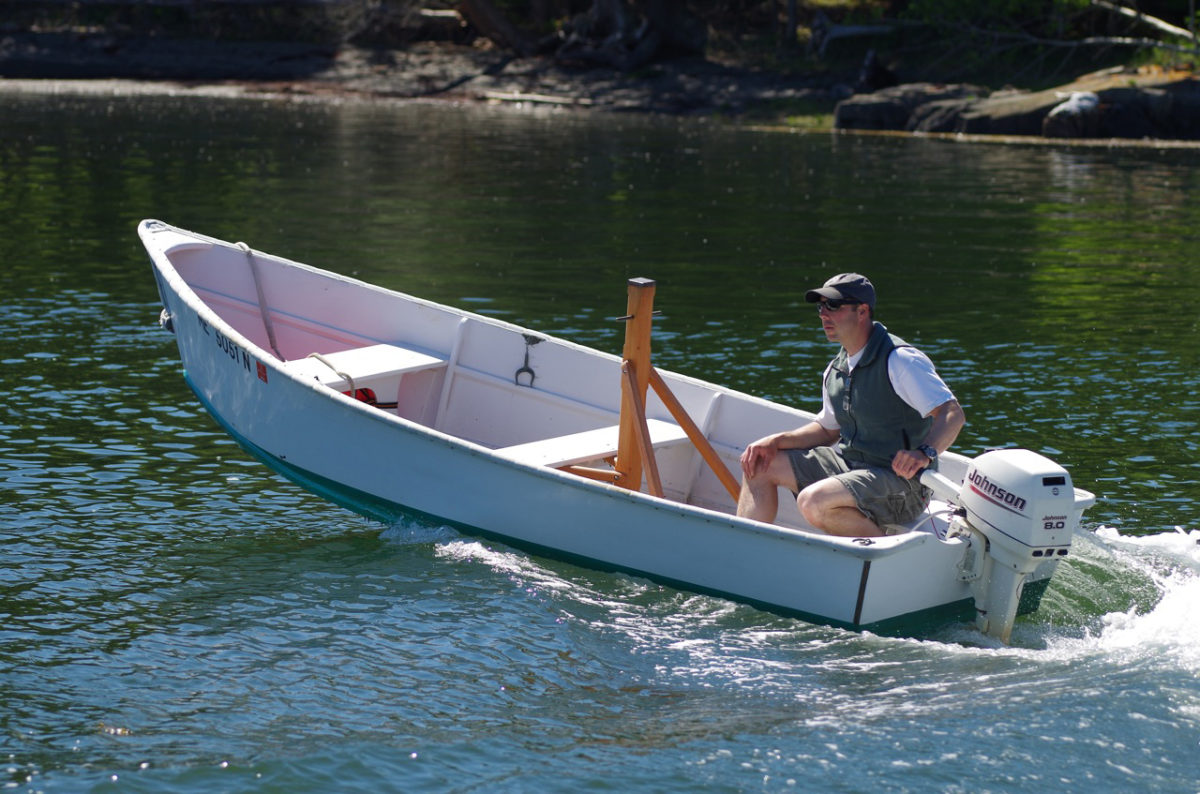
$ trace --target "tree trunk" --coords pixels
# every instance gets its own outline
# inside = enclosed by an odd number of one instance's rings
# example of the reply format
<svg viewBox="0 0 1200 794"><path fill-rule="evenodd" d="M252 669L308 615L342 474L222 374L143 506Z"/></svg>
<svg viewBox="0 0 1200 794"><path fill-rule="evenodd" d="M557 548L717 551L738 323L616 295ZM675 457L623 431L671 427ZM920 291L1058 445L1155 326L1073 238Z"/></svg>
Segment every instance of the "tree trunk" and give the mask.
<svg viewBox="0 0 1200 794"><path fill-rule="evenodd" d="M687 7L686 0L593 0L587 14L578 14L566 27L556 54L560 59L605 64L624 70L634 69L652 60L664 51L674 54L703 55L706 38L706 26ZM538 45L532 36L514 25L491 0L460 0L460 13L472 26L498 46L525 57L537 51Z"/></svg>
<svg viewBox="0 0 1200 794"><path fill-rule="evenodd" d="M498 46L511 51L523 57L529 56L534 52L535 46L532 39L510 22L500 10L489 0L460 0L460 12L467 21Z"/></svg>

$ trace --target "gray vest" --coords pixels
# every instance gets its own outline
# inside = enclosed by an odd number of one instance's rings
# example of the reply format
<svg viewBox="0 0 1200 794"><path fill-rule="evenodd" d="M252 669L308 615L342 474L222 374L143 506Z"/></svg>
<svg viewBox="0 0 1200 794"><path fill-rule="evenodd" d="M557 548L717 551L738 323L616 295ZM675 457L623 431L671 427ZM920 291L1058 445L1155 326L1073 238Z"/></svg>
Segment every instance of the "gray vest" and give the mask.
<svg viewBox="0 0 1200 794"><path fill-rule="evenodd" d="M896 452L901 449L914 449L924 442L933 424L932 417L924 418L896 394L888 376L888 358L897 347L908 346L903 340L888 333L883 325L876 322L859 362L850 372L846 350L842 349L830 367L825 383L840 430L840 452L851 466L862 465L889 467Z"/></svg>

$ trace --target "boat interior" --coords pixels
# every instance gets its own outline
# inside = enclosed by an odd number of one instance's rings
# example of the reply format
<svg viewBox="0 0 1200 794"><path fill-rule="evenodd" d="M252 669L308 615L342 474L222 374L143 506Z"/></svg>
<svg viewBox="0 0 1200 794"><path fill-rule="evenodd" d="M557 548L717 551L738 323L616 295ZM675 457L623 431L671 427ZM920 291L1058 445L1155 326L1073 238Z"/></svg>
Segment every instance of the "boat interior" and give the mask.
<svg viewBox="0 0 1200 794"><path fill-rule="evenodd" d="M277 359L275 366L358 400L363 410L378 410L492 450L510 460L557 469L725 513L735 511L741 449L753 439L807 422L813 415L679 375L655 370L649 362L649 322L631 357L629 338L622 356L602 353L493 319L449 308L255 251L170 230L180 238L165 246L169 259L193 292L236 332ZM936 502L913 528L944 533L947 506ZM778 524L810 530L783 493ZM966 468L951 459L948 476L961 478ZM654 290L638 312L649 319ZM644 355L641 367L630 363Z"/></svg>

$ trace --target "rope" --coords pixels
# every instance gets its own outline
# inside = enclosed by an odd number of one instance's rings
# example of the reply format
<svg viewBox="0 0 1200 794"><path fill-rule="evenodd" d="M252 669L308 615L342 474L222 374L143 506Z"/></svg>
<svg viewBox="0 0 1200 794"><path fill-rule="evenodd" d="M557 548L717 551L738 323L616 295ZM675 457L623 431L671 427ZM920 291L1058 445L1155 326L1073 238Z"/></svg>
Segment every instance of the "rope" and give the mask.
<svg viewBox="0 0 1200 794"><path fill-rule="evenodd" d="M398 409L399 402L379 402L376 398L374 391L368 388L363 390L365 396L360 397L358 389L352 376L345 372L340 370L322 354L314 352L306 357L316 359L349 384L349 396L381 409Z"/></svg>
<svg viewBox="0 0 1200 794"><path fill-rule="evenodd" d="M267 305L256 260L250 247L243 242L239 242L235 245L246 253L256 291L260 315L264 324L270 347L280 361L285 360L278 348L274 330Z"/></svg>
<svg viewBox="0 0 1200 794"><path fill-rule="evenodd" d="M350 393L352 396L357 394L357 390L353 378L348 373L338 370L336 366L326 358L323 354L314 352L309 354L307 358L314 358L325 365L337 375L346 381L350 387Z"/></svg>

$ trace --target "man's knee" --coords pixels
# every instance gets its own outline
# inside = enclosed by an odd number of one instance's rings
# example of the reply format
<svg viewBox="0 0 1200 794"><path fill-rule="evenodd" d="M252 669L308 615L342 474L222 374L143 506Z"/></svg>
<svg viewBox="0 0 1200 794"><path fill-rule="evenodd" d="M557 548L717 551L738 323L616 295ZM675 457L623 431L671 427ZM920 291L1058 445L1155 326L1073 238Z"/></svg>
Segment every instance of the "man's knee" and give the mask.
<svg viewBox="0 0 1200 794"><path fill-rule="evenodd" d="M747 478L743 477L743 484L750 486L760 485L774 487L783 487L793 491L796 489L795 477L790 460L787 454L781 452L775 456L767 467L753 477Z"/></svg>
<svg viewBox="0 0 1200 794"><path fill-rule="evenodd" d="M817 526L820 519L821 507L823 499L817 487L822 483L818 482L810 485L801 490L797 496L796 501L799 511L806 521Z"/></svg>
<svg viewBox="0 0 1200 794"><path fill-rule="evenodd" d="M797 497L797 505L803 517L811 524L818 527L829 510L845 507L857 507L852 494L839 479L830 477L811 484L800 491Z"/></svg>

